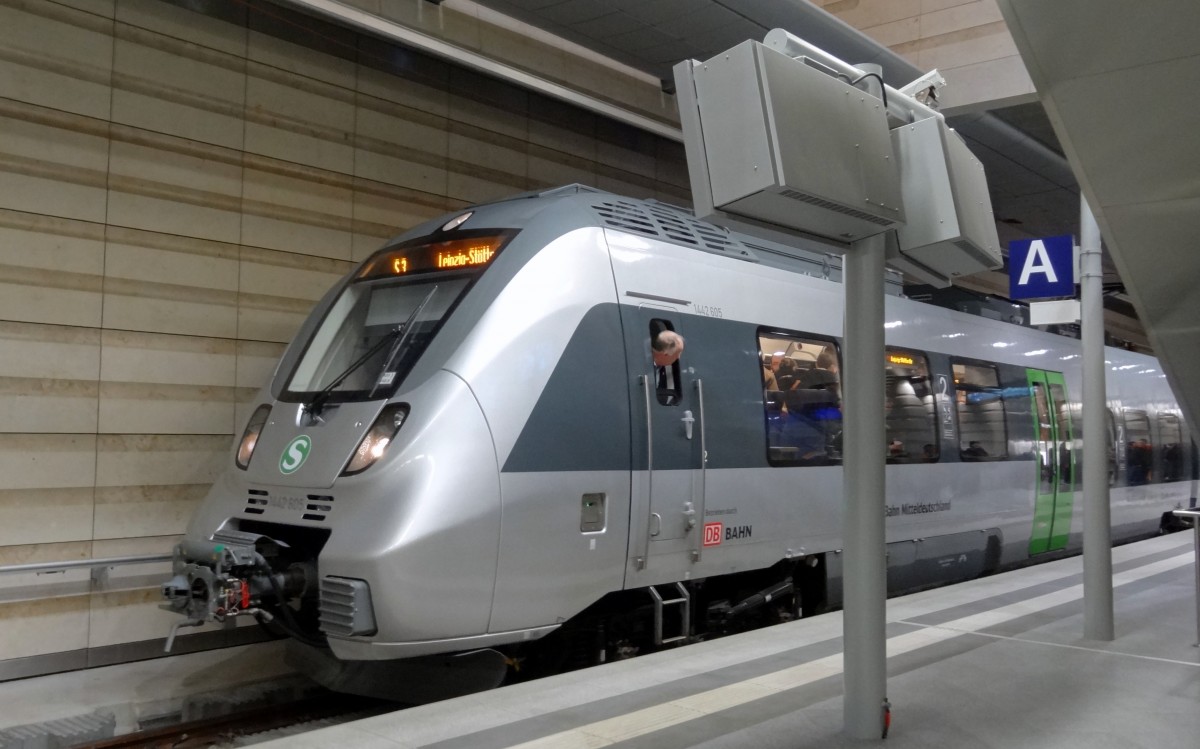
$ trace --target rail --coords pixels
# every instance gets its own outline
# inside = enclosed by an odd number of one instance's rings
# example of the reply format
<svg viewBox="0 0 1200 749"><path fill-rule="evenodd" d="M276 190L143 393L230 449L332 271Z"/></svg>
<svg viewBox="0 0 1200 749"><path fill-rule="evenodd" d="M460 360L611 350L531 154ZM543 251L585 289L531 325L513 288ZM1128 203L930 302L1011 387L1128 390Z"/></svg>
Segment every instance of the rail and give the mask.
<svg viewBox="0 0 1200 749"><path fill-rule="evenodd" d="M1200 647L1200 508L1196 509L1182 509L1172 511L1175 516L1182 519L1190 519L1193 527L1195 558L1194 562L1196 583L1195 593L1196 599L1196 615L1197 637L1196 647Z"/></svg>
<svg viewBox="0 0 1200 749"><path fill-rule="evenodd" d="M98 581L106 580L108 569L129 565L172 561L173 555L168 553L90 559L85 559L0 566L0 575L15 574L66 572L75 569L91 569L91 579Z"/></svg>

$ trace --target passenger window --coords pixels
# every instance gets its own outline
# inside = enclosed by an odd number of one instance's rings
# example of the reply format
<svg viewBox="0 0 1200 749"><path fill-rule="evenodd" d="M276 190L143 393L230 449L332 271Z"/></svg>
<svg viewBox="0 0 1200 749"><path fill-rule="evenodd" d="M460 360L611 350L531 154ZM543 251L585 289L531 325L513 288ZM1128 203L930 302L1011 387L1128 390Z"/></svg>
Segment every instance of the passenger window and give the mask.
<svg viewBox="0 0 1200 749"><path fill-rule="evenodd" d="M658 402L663 405L679 405L681 398L680 354L676 354L669 364L660 365L659 358L670 359L670 355L659 353L659 347L665 347L666 352L671 351L671 344L667 341L675 332L671 321L660 319L652 319L649 326L649 334L653 363L653 374Z"/></svg>
<svg viewBox="0 0 1200 749"><path fill-rule="evenodd" d="M1148 416L1144 410L1125 409L1124 414L1126 442L1127 485L1134 486L1146 484L1152 482L1153 447Z"/></svg>
<svg viewBox="0 0 1200 749"><path fill-rule="evenodd" d="M773 465L827 465L841 461L842 417L840 406L840 380L837 348L832 340L798 334L759 331L758 339L764 399L768 462Z"/></svg>
<svg viewBox="0 0 1200 749"><path fill-rule="evenodd" d="M887 444L887 459L889 463L937 462L939 454L935 415L935 400L926 357L918 352L888 347L885 356L885 420Z"/></svg>
<svg viewBox="0 0 1200 749"><path fill-rule="evenodd" d="M1170 413L1158 413L1161 459L1161 482L1183 480L1183 451L1181 427L1178 415Z"/></svg>
<svg viewBox="0 0 1200 749"><path fill-rule="evenodd" d="M998 369L995 365L954 361L952 365L952 373L955 383L960 445L960 457L967 461L994 460L1008 457L1008 447L1004 393L1000 385Z"/></svg>

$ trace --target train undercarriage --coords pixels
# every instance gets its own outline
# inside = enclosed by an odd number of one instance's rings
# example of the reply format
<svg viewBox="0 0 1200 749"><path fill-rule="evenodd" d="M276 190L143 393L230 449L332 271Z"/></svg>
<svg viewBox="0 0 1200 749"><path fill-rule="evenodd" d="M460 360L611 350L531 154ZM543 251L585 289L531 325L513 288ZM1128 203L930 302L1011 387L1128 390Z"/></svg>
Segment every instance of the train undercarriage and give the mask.
<svg viewBox="0 0 1200 749"><path fill-rule="evenodd" d="M781 562L768 569L609 593L551 634L535 641L474 651L392 661L342 661L333 657L321 628L321 613L316 559L324 537L311 537L305 528L259 528L248 522L249 529L219 531L205 544L185 542L176 548L172 579L163 585L163 608L182 615L167 641L168 651L179 628L212 622L231 623L240 617L253 617L273 635L292 639L288 657L293 665L330 689L416 704L584 667L788 621L825 611L828 599L823 555Z"/></svg>

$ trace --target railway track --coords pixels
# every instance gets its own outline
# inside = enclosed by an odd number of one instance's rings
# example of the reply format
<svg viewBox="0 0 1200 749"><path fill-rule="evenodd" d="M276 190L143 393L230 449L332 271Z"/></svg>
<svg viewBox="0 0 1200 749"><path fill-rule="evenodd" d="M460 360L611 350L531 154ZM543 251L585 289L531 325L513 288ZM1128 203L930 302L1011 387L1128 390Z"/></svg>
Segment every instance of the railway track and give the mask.
<svg viewBox="0 0 1200 749"><path fill-rule="evenodd" d="M338 723L356 720L403 708L397 703L331 692L322 696L274 706L247 710L216 717L138 731L99 741L78 744L71 749L192 749L243 746L253 743L253 735L312 723L310 730Z"/></svg>

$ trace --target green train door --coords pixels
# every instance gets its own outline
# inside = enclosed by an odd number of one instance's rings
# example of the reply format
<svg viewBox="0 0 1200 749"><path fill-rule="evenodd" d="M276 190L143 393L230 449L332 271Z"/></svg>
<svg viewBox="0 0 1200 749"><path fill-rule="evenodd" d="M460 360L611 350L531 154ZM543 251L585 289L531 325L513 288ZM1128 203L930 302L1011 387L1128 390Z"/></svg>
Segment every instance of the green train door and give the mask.
<svg viewBox="0 0 1200 749"><path fill-rule="evenodd" d="M1034 427L1034 448L1036 456L1036 494L1033 526L1029 550L1031 555L1064 548L1069 536L1072 514L1075 461L1073 451L1073 437L1065 381L1061 373L1029 369L1027 375L1031 396Z"/></svg>

